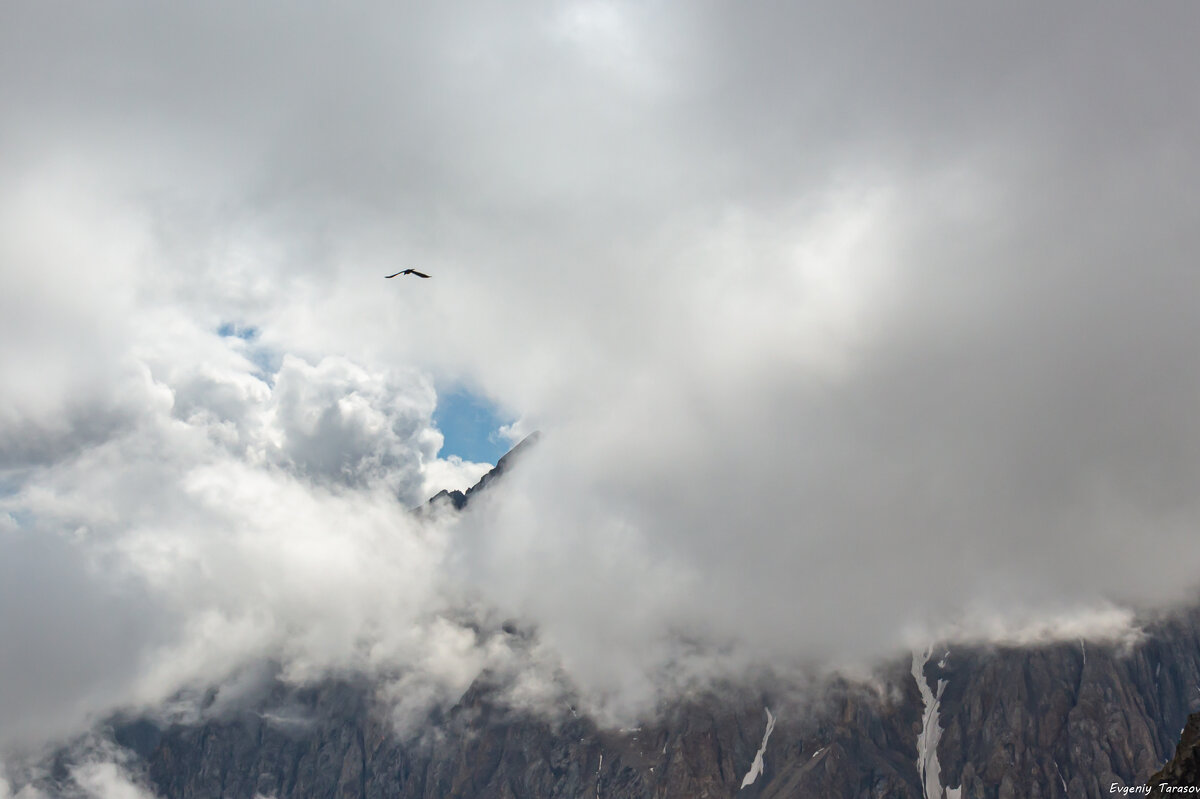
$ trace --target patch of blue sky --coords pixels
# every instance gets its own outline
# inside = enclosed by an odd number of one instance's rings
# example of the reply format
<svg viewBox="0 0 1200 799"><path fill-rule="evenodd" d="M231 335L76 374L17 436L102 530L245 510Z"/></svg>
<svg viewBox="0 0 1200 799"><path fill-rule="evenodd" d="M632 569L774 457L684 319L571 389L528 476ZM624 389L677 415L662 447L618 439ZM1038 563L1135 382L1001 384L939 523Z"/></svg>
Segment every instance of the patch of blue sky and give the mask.
<svg viewBox="0 0 1200 799"><path fill-rule="evenodd" d="M455 388L447 391L439 391L438 400L433 416L434 424L444 436L444 444L439 456L445 458L455 455L467 461L493 464L511 448L512 443L498 432L503 425L511 424L514 420L501 414L500 409L492 402L463 388Z"/></svg>
<svg viewBox="0 0 1200 799"><path fill-rule="evenodd" d="M227 321L218 326L216 333L223 338L235 338L247 343L241 351L257 368L253 375L270 385L274 384L274 377L282 364L282 355L274 350L257 343L261 331L256 326Z"/></svg>
<svg viewBox="0 0 1200 799"><path fill-rule="evenodd" d="M244 325L232 322L223 322L217 329L217 333L222 337L233 337L248 341L255 339L258 335L259 331L257 327L250 325Z"/></svg>
<svg viewBox="0 0 1200 799"><path fill-rule="evenodd" d="M252 347L245 352L246 356L257 368L253 375L269 385L274 385L275 377L282 364L282 354L265 347Z"/></svg>

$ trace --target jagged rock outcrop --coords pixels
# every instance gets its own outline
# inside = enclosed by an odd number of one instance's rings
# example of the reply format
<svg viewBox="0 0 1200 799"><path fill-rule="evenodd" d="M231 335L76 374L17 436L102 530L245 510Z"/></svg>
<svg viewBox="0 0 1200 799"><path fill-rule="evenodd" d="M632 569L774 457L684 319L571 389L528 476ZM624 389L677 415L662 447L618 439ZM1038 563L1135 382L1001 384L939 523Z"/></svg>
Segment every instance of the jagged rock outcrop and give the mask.
<svg viewBox="0 0 1200 799"><path fill-rule="evenodd" d="M481 477L479 481L465 492L458 490L442 490L428 500L427 507L433 507L448 504L456 510L463 510L474 496L485 489L509 470L514 462L521 457L540 439L540 432L535 431L524 438L508 452L498 460L496 466Z"/></svg>
<svg viewBox="0 0 1200 799"><path fill-rule="evenodd" d="M1200 793L1200 712L1190 716L1183 730L1174 755L1166 764L1146 782L1150 790L1149 796L1169 796L1178 792L1167 791L1167 788L1191 788L1196 793Z"/></svg>

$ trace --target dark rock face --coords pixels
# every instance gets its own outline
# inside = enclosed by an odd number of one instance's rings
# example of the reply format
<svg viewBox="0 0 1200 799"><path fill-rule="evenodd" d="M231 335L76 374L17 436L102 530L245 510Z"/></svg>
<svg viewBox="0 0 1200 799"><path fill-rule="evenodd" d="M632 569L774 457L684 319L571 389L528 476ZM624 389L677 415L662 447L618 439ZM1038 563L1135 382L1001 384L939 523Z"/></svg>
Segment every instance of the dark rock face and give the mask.
<svg viewBox="0 0 1200 799"><path fill-rule="evenodd" d="M944 730L939 751L944 785L962 785L962 797L1095 797L1112 795L1111 788L1143 784L1171 752L1176 732L1197 705L1196 681L1200 674L1200 621L1193 613L1150 626L1146 640L1129 648L1079 643L1029 649L953 651L943 674L948 683L940 711Z"/></svg>
<svg viewBox="0 0 1200 799"><path fill-rule="evenodd" d="M731 796L737 793L760 745L765 723L762 705L730 706L709 695L675 708L659 723L628 731L607 731L569 713L555 720L513 716L490 701L487 690L471 691L437 728L414 740L399 740L388 723L368 711L351 714L344 708L361 706L361 695L347 685L330 685L309 695L313 710L325 710L303 731L265 722L256 714L196 726L168 727L147 763L149 780L162 797L202 798L309 797L516 799L520 797L653 797L660 799ZM910 757L916 719L911 706L879 707L868 694L842 686L830 705L835 717L817 725L802 717L778 724L766 753L764 772L741 792L746 797L830 796L921 797Z"/></svg>
<svg viewBox="0 0 1200 799"><path fill-rule="evenodd" d="M1150 796L1166 796L1173 795L1165 788L1193 788L1200 792L1200 712L1190 716L1182 734L1173 757L1162 769L1151 776L1147 783L1151 789Z"/></svg>

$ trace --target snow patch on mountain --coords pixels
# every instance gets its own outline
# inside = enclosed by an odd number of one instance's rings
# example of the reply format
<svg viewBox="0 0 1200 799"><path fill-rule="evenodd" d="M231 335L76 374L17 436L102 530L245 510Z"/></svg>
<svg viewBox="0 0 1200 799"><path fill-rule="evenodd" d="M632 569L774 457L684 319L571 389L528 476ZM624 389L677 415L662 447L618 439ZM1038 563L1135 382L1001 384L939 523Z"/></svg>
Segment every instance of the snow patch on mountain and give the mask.
<svg viewBox="0 0 1200 799"><path fill-rule="evenodd" d="M776 718L768 708L764 708L767 719L767 723L761 744L756 754L750 769L744 777L741 787L743 789L748 786L753 784L758 777L762 773L764 766L764 757L767 745L775 724Z"/></svg>
<svg viewBox="0 0 1200 799"><path fill-rule="evenodd" d="M943 679L937 680L936 693L930 688L924 676L924 667L932 654L932 645L922 653L913 650L912 661L912 673L922 696L924 707L922 726L917 743L918 756L917 761L925 799L960 799L962 786L955 788L942 788L937 748L942 731L939 714L940 701L947 682ZM939 667L945 668L949 654L948 650L939 661Z"/></svg>

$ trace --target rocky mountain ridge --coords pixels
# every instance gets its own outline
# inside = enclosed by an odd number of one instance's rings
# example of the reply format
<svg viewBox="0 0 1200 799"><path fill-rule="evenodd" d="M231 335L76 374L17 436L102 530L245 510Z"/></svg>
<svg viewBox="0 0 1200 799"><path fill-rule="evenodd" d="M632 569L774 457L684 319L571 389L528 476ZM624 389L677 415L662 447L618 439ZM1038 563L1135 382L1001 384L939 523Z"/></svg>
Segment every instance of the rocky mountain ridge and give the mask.
<svg viewBox="0 0 1200 799"><path fill-rule="evenodd" d="M478 482L465 491L457 490L450 491L444 489L433 496L421 510L448 505L456 510L463 510L471 499L487 488L491 483L505 474L516 460L521 457L539 441L541 434L537 430L524 438L498 460L495 466L481 477Z"/></svg>
<svg viewBox="0 0 1200 799"><path fill-rule="evenodd" d="M143 732L139 754L149 783L162 797L279 797L542 799L552 797L679 799L686 797L829 797L1002 799L1110 796L1111 786L1142 786L1168 757L1195 697L1200 671L1200 625L1194 613L1163 622L1134 650L1063 643L1028 649L951 648L949 656L918 670L932 693L944 681L935 723L942 729L936 752L941 774L932 784L918 766L921 731L928 707L907 663L895 663L880 672L881 684L871 687L836 678L825 685L819 702L807 706L782 685L765 695L734 687L685 698L636 730L606 730L566 709L551 719L506 709L493 685L477 684L421 737L404 739L371 706L369 686L336 682L286 695L304 709L304 726L280 722L262 708L198 724L179 724ZM131 740L128 726L118 730L118 740Z"/></svg>

